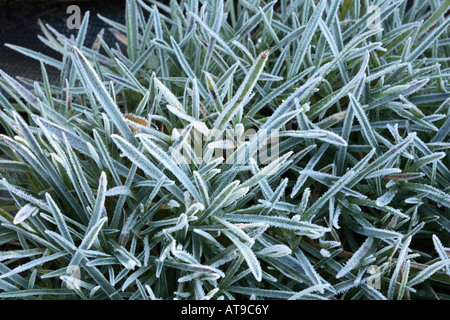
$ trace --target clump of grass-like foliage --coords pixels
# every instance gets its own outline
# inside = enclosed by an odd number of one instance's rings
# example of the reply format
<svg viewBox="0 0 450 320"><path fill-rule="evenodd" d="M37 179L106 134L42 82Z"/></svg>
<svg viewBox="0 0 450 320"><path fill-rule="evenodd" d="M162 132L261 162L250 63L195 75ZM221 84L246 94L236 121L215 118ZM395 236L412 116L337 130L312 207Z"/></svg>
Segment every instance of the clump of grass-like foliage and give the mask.
<svg viewBox="0 0 450 320"><path fill-rule="evenodd" d="M364 0L276 1L183 0L166 5L154 1L128 0L126 8L126 26L102 17L121 44L110 48L99 35L95 43L85 43L89 14L85 14L77 36L68 38L43 23L41 41L62 55L59 60L13 45L7 46L42 62L42 82L15 79L0 71L5 96L0 93L0 122L5 134L1 136L0 187L11 195L0 200L0 298L87 299L449 299L450 263L447 247L450 228L449 105L449 1ZM247 155L258 153L266 146L275 151L269 136L238 141L204 140L213 131L235 137L247 131L279 130L278 156L266 163L248 156L229 164L213 152L247 150ZM60 70L60 83L49 82L46 70L50 66ZM195 162L190 137L200 143L203 159Z"/></svg>

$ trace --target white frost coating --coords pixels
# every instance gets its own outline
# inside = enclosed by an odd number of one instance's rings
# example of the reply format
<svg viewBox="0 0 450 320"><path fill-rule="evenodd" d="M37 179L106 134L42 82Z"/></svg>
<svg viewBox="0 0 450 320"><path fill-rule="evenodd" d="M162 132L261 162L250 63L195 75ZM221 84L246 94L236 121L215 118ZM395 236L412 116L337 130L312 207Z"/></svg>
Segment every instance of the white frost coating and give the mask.
<svg viewBox="0 0 450 320"><path fill-rule="evenodd" d="M336 276L337 279L341 278L344 276L356 267L362 260L366 255L368 251L372 245L374 238L370 237L369 236L361 246L353 255L347 262L345 266L340 270Z"/></svg>
<svg viewBox="0 0 450 320"><path fill-rule="evenodd" d="M20 224L31 216L33 216L37 214L38 212L38 208L33 206L29 204L27 204L21 208L17 213L14 219L13 223L16 224Z"/></svg>
<svg viewBox="0 0 450 320"><path fill-rule="evenodd" d="M325 249L321 249L320 252L321 255L326 258L330 257L331 255L329 251Z"/></svg>
<svg viewBox="0 0 450 320"><path fill-rule="evenodd" d="M259 254L257 255L263 255L269 257L275 258L276 257L280 257L292 254L292 250L288 247L285 245L274 245L265 248L257 253Z"/></svg>

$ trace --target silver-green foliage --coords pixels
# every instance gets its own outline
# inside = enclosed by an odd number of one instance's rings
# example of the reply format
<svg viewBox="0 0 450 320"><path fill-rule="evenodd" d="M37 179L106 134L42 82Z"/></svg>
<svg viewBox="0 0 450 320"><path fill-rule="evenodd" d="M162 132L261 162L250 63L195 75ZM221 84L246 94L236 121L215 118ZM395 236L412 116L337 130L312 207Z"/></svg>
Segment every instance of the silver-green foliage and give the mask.
<svg viewBox="0 0 450 320"><path fill-rule="evenodd" d="M449 104L450 17L446 16L450 1L363 0L277 1L184 0L167 5L151 0L126 1L126 26L103 17L121 44L110 48L99 35L95 45L85 41L90 15L86 13L77 37L68 38L43 23L41 41L62 55L59 60L13 45L7 46L41 62L42 81L16 80L0 70L0 84L9 97L0 93L0 122L5 132L0 142L2 154L0 188L10 194L0 200L0 298L159 299L402 299L417 298L448 299L450 261L448 243L450 227ZM234 141L202 141L203 161L196 161L188 137L198 138L213 131L240 134L247 130L279 130L279 156L267 165L235 153L243 163L226 163L212 157L214 151ZM256 155L267 141L257 136L237 147ZM60 70L60 82L52 83L46 74L49 67ZM373 26L370 4L380 9L379 25Z"/></svg>

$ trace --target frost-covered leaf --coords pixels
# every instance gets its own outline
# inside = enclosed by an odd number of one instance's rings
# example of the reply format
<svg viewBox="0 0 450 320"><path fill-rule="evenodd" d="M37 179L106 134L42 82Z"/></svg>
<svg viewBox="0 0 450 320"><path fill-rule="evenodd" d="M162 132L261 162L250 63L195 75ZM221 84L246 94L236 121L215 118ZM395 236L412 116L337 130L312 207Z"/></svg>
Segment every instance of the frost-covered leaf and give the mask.
<svg viewBox="0 0 450 320"><path fill-rule="evenodd" d="M15 215L13 223L15 224L19 224L21 223L31 216L33 216L37 214L39 209L36 207L29 204L27 204L21 208Z"/></svg>

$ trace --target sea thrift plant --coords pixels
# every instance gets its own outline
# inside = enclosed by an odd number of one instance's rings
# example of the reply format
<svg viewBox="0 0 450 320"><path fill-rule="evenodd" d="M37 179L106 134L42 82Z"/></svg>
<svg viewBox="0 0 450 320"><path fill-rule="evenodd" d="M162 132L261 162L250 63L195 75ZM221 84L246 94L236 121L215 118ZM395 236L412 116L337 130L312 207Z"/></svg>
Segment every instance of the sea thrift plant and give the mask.
<svg viewBox="0 0 450 320"><path fill-rule="evenodd" d="M75 36L67 37L42 22L40 40L60 54L60 60L10 43L6 46L41 62L42 80L16 79L1 71L0 116L1 135L0 188L5 193L0 201L0 299L426 299L449 299L450 278L449 239L450 223L450 137L449 0L416 1L396 0L333 0L275 1L181 0L165 4L150 0L127 0L125 25L102 17L118 41L113 47L103 41L101 32L93 44L84 41L90 25L87 11ZM51 67L60 71L60 81L50 81L46 73Z"/></svg>

